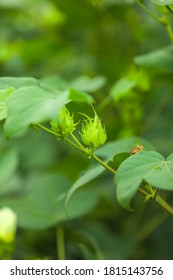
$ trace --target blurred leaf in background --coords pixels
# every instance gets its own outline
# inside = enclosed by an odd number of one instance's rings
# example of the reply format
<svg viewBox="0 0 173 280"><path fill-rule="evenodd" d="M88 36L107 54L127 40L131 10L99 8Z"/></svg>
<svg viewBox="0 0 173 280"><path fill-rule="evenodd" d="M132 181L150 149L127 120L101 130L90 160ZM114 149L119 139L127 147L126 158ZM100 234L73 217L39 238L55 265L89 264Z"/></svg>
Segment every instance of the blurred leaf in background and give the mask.
<svg viewBox="0 0 173 280"><path fill-rule="evenodd" d="M66 105L80 127L81 116L79 112L92 116L93 112L90 103L94 103L94 107L98 115L104 122L108 138L107 143L96 151L96 154L117 168L120 163L129 156L129 152L140 141L144 141L148 150L157 150L166 157L172 152L173 131L172 126L173 111L172 106L172 47L168 36L164 29L131 0L118 1L110 0L0 0L0 76L0 117L1 121L0 142L0 207L10 207L17 215L18 226L14 248L9 259L59 259L57 240L61 236L65 247L65 258L70 259L172 259L172 219L148 202L144 204L144 198L137 194L132 201L133 208L138 210L132 213L126 211L118 204L112 175L86 157L51 135L30 128L23 132L33 121L46 121L56 113L57 106ZM162 8L150 1L145 1L156 15L161 15ZM66 209L65 199L69 190L75 190ZM163 196L171 205L173 196L163 192ZM16 135L9 141L5 138L3 131L4 126L8 136ZM26 95L24 104L20 97ZM35 101L37 105L36 113L34 107ZM130 140L122 139L131 136ZM14 131L18 122L19 127ZM4 256L0 249L0 255ZM6 124L4 120L7 116Z"/></svg>

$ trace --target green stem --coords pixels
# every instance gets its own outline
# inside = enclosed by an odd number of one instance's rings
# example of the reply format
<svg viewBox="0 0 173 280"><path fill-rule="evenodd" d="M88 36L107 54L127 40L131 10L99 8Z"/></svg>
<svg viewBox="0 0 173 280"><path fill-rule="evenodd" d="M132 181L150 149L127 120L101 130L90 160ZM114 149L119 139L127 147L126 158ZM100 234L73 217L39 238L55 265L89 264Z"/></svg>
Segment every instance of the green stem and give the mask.
<svg viewBox="0 0 173 280"><path fill-rule="evenodd" d="M91 158L92 158L96 161L106 169L112 173L112 174L116 174L116 171L108 165L95 155L93 154L92 153Z"/></svg>
<svg viewBox="0 0 173 280"><path fill-rule="evenodd" d="M85 149L83 149L77 145L72 141L68 138L67 138L65 139L64 139L66 143L70 144L72 146L79 151L83 153L88 155Z"/></svg>
<svg viewBox="0 0 173 280"><path fill-rule="evenodd" d="M100 158L93 154L90 154L87 150L79 141L74 135L75 134L71 133L71 136L76 143L76 144L73 142L68 138L64 139L65 141L79 151L94 159L96 161L106 169L113 174L116 174L116 170L115 170L106 163L100 159ZM173 216L173 208L163 199L157 194L153 197L155 198L154 202L158 205L168 213ZM62 234L63 232L60 226L58 226L57 229L57 243L59 244L63 244L62 239ZM38 127L51 134L58 136L57 133L56 133L49 129L39 124L34 124ZM143 195L146 197L147 196L152 193L149 193L147 192L141 188L138 188L138 191ZM63 249L61 245L59 245L59 247L58 251L61 257L63 256ZM59 251L60 249L60 253Z"/></svg>
<svg viewBox="0 0 173 280"><path fill-rule="evenodd" d="M34 124L34 125L49 133L53 135L58 137L59 135L55 132L50 129L49 129L46 127L38 123Z"/></svg>
<svg viewBox="0 0 173 280"><path fill-rule="evenodd" d="M70 134L73 139L77 144L80 148L82 150L85 152L86 152L86 149L85 148L80 142L77 138L78 137L74 137L76 136L72 133Z"/></svg>
<svg viewBox="0 0 173 280"><path fill-rule="evenodd" d="M64 238L64 230L62 226L63 225L59 225L56 227L56 231L57 247L57 254L58 260L65 260L65 253Z"/></svg>
<svg viewBox="0 0 173 280"><path fill-rule="evenodd" d="M173 216L173 209L163 198L158 195L157 196L155 200L155 203L161 207L163 209L169 214Z"/></svg>
<svg viewBox="0 0 173 280"><path fill-rule="evenodd" d="M141 188L138 188L138 191L143 195L144 195L145 197L149 194Z"/></svg>
<svg viewBox="0 0 173 280"><path fill-rule="evenodd" d="M173 43L173 34L172 29L170 24L166 23L163 21L162 20L162 19L158 17L149 9L139 0L136 0L136 3L151 17L165 28L172 43ZM167 9L169 7L168 5ZM172 9L171 11L173 12Z"/></svg>
<svg viewBox="0 0 173 280"><path fill-rule="evenodd" d="M166 7L169 11L172 15L173 13L173 11L170 6L166 5Z"/></svg>
<svg viewBox="0 0 173 280"><path fill-rule="evenodd" d="M110 172L115 175L117 171L112 168L98 157L96 155L92 154L90 155L79 141L74 135L72 132L71 135L74 140L79 146L78 148L75 144L75 147L72 141L71 144L69 140L68 139L68 143L72 145L72 146L76 148L80 151L84 153L88 156L89 156L99 163L101 165ZM146 196L149 194L141 188L138 188L138 190L142 195Z"/></svg>
<svg viewBox="0 0 173 280"><path fill-rule="evenodd" d="M106 169L108 170L113 174L114 174L117 172L113 169L99 158L95 155L93 154L88 153L86 149L79 141L74 135L72 132L71 135L74 140L78 145L81 151L82 151L87 155L92 158L96 161Z"/></svg>
<svg viewBox="0 0 173 280"><path fill-rule="evenodd" d="M165 27L169 36L169 39L170 37L172 44L173 42L173 32L170 24L166 24L168 25L165 25Z"/></svg>
<svg viewBox="0 0 173 280"><path fill-rule="evenodd" d="M163 23L159 17L158 17L149 9L139 0L136 0L136 2L147 14L160 24L163 25Z"/></svg>

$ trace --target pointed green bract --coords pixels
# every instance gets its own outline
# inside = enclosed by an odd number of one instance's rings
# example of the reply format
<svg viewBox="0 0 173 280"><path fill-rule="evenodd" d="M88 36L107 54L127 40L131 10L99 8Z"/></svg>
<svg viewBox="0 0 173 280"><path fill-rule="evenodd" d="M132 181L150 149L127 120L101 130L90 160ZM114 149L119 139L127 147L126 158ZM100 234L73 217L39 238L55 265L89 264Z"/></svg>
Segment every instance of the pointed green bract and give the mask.
<svg viewBox="0 0 173 280"><path fill-rule="evenodd" d="M92 118L86 116L86 118L83 122L83 124L81 132L81 137L84 144L92 151L100 146L104 144L107 138L105 127L102 124L100 119L97 115L95 111L94 112L94 117Z"/></svg>
<svg viewBox="0 0 173 280"><path fill-rule="evenodd" d="M142 182L144 181L156 188L166 190L173 190L173 153L165 160L163 156L157 152L149 151L143 151L130 157L123 162L118 169L115 178L115 183L117 186L117 198L120 204L125 208L129 210L131 209L130 203L137 190Z"/></svg>

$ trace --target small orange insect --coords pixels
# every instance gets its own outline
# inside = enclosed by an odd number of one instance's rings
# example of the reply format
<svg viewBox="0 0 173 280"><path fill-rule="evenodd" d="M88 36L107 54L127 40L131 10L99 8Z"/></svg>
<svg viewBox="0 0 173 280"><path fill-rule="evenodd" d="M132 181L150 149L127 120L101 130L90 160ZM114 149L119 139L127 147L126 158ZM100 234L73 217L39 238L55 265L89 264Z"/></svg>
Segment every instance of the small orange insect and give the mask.
<svg viewBox="0 0 173 280"><path fill-rule="evenodd" d="M144 149L143 145L140 144L138 145L132 149L131 148L130 154L131 156L136 154L142 151L143 149L144 151Z"/></svg>

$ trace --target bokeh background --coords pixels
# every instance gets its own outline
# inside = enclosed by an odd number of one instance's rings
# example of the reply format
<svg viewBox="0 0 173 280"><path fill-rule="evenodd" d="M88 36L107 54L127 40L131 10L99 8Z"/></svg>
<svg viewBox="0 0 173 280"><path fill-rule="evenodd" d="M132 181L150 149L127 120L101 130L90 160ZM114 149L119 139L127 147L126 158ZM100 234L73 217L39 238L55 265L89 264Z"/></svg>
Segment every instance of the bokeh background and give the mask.
<svg viewBox="0 0 173 280"><path fill-rule="evenodd" d="M62 91L70 85L75 85L79 89L90 93L95 98L95 107L105 125L109 141L132 136L138 136L143 137L151 143L156 150L166 156L173 152L173 131L172 127L173 111L173 96L172 71L154 68L144 68L135 64L134 58L142 54L153 51L171 44L166 30L146 14L142 10L134 1L128 1L104 0L100 1L82 0L0 0L0 76L29 77L34 77L55 85ZM61 246L65 246L65 259L173 259L173 219L156 206L150 203L144 203L143 198L138 193L133 201L134 212L126 212L117 202L113 177L106 172L101 176L83 187L72 207L74 212L73 219L66 217L61 218L61 204L56 208L47 191L50 187L56 194L56 185L59 180L69 188L84 170L91 164L90 160L63 143L44 133L40 134L30 129L23 136L7 141L3 135L3 123L1 123L0 151L6 162L6 171L9 175L8 180L1 182L0 193L0 205L11 207L21 214L15 241L11 249L4 249L4 243L0 250L1 258L26 259L56 259ZM90 105L73 104L68 107L72 111L93 114ZM155 14L161 15L166 11L145 0ZM172 193L162 193L166 200L172 204L173 198ZM123 93L115 99L109 97L119 90ZM16 162L9 173L9 169L15 156ZM55 216L49 224L50 213ZM76 119L81 118L77 113ZM57 218L55 211L59 211ZM28 188L30 193L25 193Z"/></svg>

